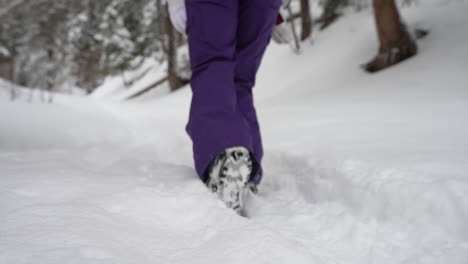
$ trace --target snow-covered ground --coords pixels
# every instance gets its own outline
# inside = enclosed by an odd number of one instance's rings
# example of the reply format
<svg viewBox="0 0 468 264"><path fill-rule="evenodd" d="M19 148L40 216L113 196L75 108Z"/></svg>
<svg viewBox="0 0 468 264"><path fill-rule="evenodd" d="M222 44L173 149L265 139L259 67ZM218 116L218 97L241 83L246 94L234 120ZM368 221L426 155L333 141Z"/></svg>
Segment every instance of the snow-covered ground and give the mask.
<svg viewBox="0 0 468 264"><path fill-rule="evenodd" d="M55 96L55 104L11 102L0 96L0 263L322 263L436 263L467 264L468 260L468 35L468 2L464 0L430 0L402 10L407 23L431 29L430 35L419 43L420 55L395 67L374 75L365 74L358 66L371 58L377 48L373 19L370 11L347 15L325 32L316 34L314 45L305 47L301 56L294 56L288 48L271 45L260 72L256 94L266 150L265 165L266 174L258 196L250 197L247 207L248 219L235 215L207 191L192 169L191 144L184 131L190 97L189 88L161 98L148 97L128 102L110 102L95 98Z"/></svg>

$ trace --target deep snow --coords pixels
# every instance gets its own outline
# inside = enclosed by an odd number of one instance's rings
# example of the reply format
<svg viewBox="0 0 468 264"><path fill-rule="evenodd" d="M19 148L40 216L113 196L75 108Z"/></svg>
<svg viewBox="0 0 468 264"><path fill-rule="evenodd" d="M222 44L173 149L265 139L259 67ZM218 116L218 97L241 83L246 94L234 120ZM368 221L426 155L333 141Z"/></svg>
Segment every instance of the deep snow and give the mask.
<svg viewBox="0 0 468 264"><path fill-rule="evenodd" d="M53 105L21 102L11 103L0 96L0 263L380 263L468 263L468 146L468 66L467 1L430 0L402 11L408 25L418 25L431 29L431 34L420 42L420 55L376 75L367 75L357 66L371 58L377 48L374 26L370 11L347 15L325 32L315 34L314 46L306 46L301 56L294 56L288 48L271 45L259 74L256 95L266 151L265 164L266 174L258 196L250 197L247 209L248 219L237 216L209 193L195 175L192 167L190 142L184 132L190 97L188 88L162 98L151 96L129 102L111 102L100 99L57 96ZM108 86L101 89L101 97L112 91L111 99L121 98Z"/></svg>

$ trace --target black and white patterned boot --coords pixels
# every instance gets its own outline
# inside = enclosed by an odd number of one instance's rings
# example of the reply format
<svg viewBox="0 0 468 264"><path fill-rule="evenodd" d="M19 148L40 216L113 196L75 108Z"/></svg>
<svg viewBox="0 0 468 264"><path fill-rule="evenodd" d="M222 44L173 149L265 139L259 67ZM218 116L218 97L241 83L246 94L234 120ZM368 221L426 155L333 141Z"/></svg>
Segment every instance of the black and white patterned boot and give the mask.
<svg viewBox="0 0 468 264"><path fill-rule="evenodd" d="M217 194L218 197L225 203L228 208L231 208L239 214L241 214L243 209L243 193L247 188L247 184L251 176L252 170L252 162L249 151L243 147L235 147L227 149L216 158L211 165L208 172L206 184L211 191Z"/></svg>

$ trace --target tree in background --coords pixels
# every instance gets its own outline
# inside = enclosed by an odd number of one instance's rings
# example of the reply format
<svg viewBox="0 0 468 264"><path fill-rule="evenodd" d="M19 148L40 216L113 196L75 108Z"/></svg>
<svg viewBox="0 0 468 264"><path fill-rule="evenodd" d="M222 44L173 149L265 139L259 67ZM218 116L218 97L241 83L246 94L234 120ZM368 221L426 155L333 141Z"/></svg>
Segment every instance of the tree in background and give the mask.
<svg viewBox="0 0 468 264"><path fill-rule="evenodd" d="M147 74L151 74L150 68L129 79L124 78L126 73L140 68L148 58L159 61L163 65L167 61L167 75L147 86L145 92L167 83L173 91L187 83L190 77L190 69L188 59L183 60L179 48L185 44L185 39L173 29L168 17L167 6L162 4L161 0L34 0L0 0L0 77L20 85L50 91L62 90L65 86L78 87L89 93L102 84L107 76L122 76L125 85L129 87ZM367 71L374 72L394 64L416 54L417 47L401 20L394 0L374 0L373 4L378 35L380 44L379 53L372 61L364 66ZM310 9L311 0L295 0L293 5L286 4L289 15L287 19L293 29L295 50L300 50L300 42L310 37L313 27ZM323 13L318 21L325 27L335 20L346 6L367 6L370 0L316 0L323 6ZM416 30L416 36L428 34L422 30ZM402 0L407 4L415 0ZM295 30L299 24L301 32Z"/></svg>
<svg viewBox="0 0 468 264"><path fill-rule="evenodd" d="M311 35L312 31L312 18L310 12L310 5L309 0L300 0L301 11L300 12L302 26L301 29L301 41L303 41L309 37Z"/></svg>
<svg viewBox="0 0 468 264"><path fill-rule="evenodd" d="M18 64L18 58L20 51L28 42L31 37L37 30L35 23L31 23L34 27L27 28L26 23L27 25L30 19L25 12L10 12L13 10L22 10L29 11L24 1L18 1L7 4L6 0L1 3L5 6L0 13L0 65L3 70L0 74L0 76L12 82L16 82L16 68Z"/></svg>
<svg viewBox="0 0 468 264"><path fill-rule="evenodd" d="M161 45L166 55L167 67L167 79L169 86L171 90L175 90L181 87L185 83L180 77L178 73L178 48L180 45L180 37L178 32L174 28L170 19L168 7L167 3L163 4L160 0L158 2L160 12L159 16L161 21L160 25L166 37L161 39Z"/></svg>
<svg viewBox="0 0 468 264"><path fill-rule="evenodd" d="M165 6L158 6L159 0L38 0L0 0L0 77L21 85L50 91L65 89L64 85L80 88L90 93L101 84L107 76L124 75L125 72L137 69L149 58L162 62L172 57L171 72L176 76L181 76L178 72L182 65L177 65L177 48L184 43L181 37L175 33L170 33L172 28L162 26L166 18L162 16ZM152 72L147 72L124 82L128 87L137 79ZM175 88L180 86L171 81L171 87Z"/></svg>
<svg viewBox="0 0 468 264"><path fill-rule="evenodd" d="M69 0L50 1L46 0L37 1L27 0L19 1L15 1L15 7L0 13L0 50L6 51L0 57L0 76L19 85L51 91L59 84L70 78L69 71L73 64L71 59L73 54L69 37L69 21L75 18L79 13L81 2ZM0 10L6 10L1 7L10 5L0 1Z"/></svg>
<svg viewBox="0 0 468 264"><path fill-rule="evenodd" d="M323 8L323 12L319 20L321 24L321 25L320 29L324 29L334 22L337 18L341 16L340 12L341 8L348 5L348 0L323 0L322 2Z"/></svg>
<svg viewBox="0 0 468 264"><path fill-rule="evenodd" d="M365 65L365 69L369 72L375 72L388 67L415 55L418 51L416 42L410 35L405 25L402 21L397 8L396 4L394 0L373 0L373 4L378 37L380 45L378 55L371 61Z"/></svg>

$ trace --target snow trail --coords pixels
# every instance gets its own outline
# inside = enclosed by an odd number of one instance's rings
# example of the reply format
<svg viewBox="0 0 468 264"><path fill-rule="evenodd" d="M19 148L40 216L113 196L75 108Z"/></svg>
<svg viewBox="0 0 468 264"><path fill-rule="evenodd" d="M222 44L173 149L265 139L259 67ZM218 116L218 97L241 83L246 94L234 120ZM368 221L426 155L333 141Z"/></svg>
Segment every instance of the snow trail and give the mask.
<svg viewBox="0 0 468 264"><path fill-rule="evenodd" d="M0 254L6 263L30 263L37 259L47 263L75 262L80 263L151 263L199 263L200 258L208 263L252 261L270 263L311 263L332 263L342 261L352 263L402 263L412 259L420 261L423 255L434 263L441 263L450 256L451 263L463 263L467 258L466 203L467 183L464 179L446 178L440 175L412 175L397 170L373 168L361 161L346 160L342 161L318 160L283 152L267 151L265 166L268 170L259 196L250 196L247 209L249 220L238 217L208 192L195 175L191 166L189 146L175 148L188 144L182 130L183 120L164 123L167 130L150 129L141 119L115 119L115 113L90 116L74 113L74 107L52 106L60 115L71 116L82 125L89 127L94 138L78 139L66 129L55 131L53 141L69 143L49 149L47 141L33 149L5 151L1 153L2 183L0 189L0 206L2 210L0 230ZM110 137L105 133L124 126L126 130L116 137ZM86 107L89 112L103 111L102 106L90 104ZM166 142L166 148L161 152L158 142ZM12 105L10 110L24 111L21 107ZM44 115L38 123L48 121L49 115ZM36 133L45 134L35 123ZM163 123L153 120L156 127Z"/></svg>

